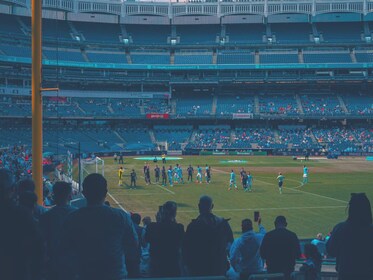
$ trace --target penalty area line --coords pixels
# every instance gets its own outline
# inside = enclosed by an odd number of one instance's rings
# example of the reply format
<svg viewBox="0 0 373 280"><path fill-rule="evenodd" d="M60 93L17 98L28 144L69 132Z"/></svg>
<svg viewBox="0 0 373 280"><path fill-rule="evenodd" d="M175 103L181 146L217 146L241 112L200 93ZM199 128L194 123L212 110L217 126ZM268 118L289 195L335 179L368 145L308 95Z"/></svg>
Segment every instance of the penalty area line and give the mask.
<svg viewBox="0 0 373 280"><path fill-rule="evenodd" d="M113 200L115 204L121 208L121 209L127 213L129 212L125 209L124 208L119 201L115 199L115 197L108 192L109 197Z"/></svg>
<svg viewBox="0 0 373 280"><path fill-rule="evenodd" d="M176 194L176 193L166 188L159 184L155 183L156 184L152 183L149 185L155 185L161 189L170 193L174 195ZM146 178L142 176L141 176L140 177L144 179Z"/></svg>

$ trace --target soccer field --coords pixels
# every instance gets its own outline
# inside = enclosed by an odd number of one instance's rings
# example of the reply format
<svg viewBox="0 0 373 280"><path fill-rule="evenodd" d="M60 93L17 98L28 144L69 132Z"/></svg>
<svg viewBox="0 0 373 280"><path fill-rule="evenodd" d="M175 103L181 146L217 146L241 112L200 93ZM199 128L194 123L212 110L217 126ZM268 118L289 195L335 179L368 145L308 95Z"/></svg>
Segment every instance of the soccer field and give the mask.
<svg viewBox="0 0 373 280"><path fill-rule="evenodd" d="M242 219L247 218L253 219L254 211L260 211L263 223L267 230L274 229L273 221L277 215L287 216L289 229L295 231L300 238L312 238L319 232L325 234L329 232L336 223L346 218L348 201L352 192L365 192L372 202L373 200L373 162L366 161L365 158L343 158L336 160L328 160L323 158L311 159L306 162L299 160L294 161L289 157L197 156L182 156L180 160L167 161L166 168L170 165L181 164L183 168L184 180L187 180L187 167L190 163L194 168L194 180L196 173L196 168L198 164L204 168L206 163L212 167L212 180L210 184L198 184L194 183L176 184L172 187L164 187L154 182L154 170L155 164L150 160L152 185L146 185L143 175L143 168L145 161L134 157L125 157L123 165L115 164L112 158L105 158L105 176L109 183L109 194L108 198L114 207L121 207L132 212L137 212L144 216L149 216L153 219L160 205L169 200L175 201L178 205L177 221L187 226L190 221L198 215L198 198L205 193L214 199L214 213L225 218L229 218L235 236L239 235L241 231L240 225ZM244 192L240 183L239 173L241 166L252 173L254 179L253 192ZM228 191L229 181L229 174L232 168L235 172L237 177L238 191ZM133 167L136 171L138 179L137 184L137 189L129 189L130 180L129 173ZM278 172L282 172L285 177L283 194L279 193L276 179ZM309 183L302 186L303 164L309 167ZM123 186L118 186L118 169L120 165L125 168ZM157 164L162 167L160 159Z"/></svg>

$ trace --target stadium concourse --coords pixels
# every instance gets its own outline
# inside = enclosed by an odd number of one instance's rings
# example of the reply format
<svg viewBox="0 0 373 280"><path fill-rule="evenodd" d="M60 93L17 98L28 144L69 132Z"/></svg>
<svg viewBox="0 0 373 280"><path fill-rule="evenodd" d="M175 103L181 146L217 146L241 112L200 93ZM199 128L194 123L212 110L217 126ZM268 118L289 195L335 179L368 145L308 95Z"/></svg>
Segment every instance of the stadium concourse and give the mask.
<svg viewBox="0 0 373 280"><path fill-rule="evenodd" d="M145 277L201 279L317 279L373 280L373 252L370 178L368 160L373 158L373 86L373 2L368 0L278 1L213 0L205 1L85 1L79 0L43 1L42 37L42 88L60 88L55 92L43 92L44 206L36 205L35 186L30 177L32 163L31 144L31 4L29 0L0 0L0 168L0 279L116 279ZM192 158L195 169L201 157L212 166L211 197L202 195L195 185L172 189L159 186L158 190L179 199L178 203L158 199L156 194L140 193L146 189L141 184L134 195L115 183L120 196L131 199L126 205L141 210L160 206L154 222L148 217L142 217L137 213L129 214L123 204L109 193L113 191L111 174L117 175L117 164L108 164L110 175L85 174L76 190L71 190L70 181L79 177L73 167L73 160L116 157L119 161L134 155L161 159L161 155ZM239 182L245 175L234 166L216 167L218 156L250 159L247 165L255 174L257 193L227 192L227 177L236 171ZM367 194L351 194L346 222L339 224L325 239L320 233L315 240L301 240L286 227L297 228L298 237L308 225L331 228L340 221L352 187ZM286 217L269 214L271 221L251 220L240 211L247 208L247 202L257 209L294 209L298 215L288 211ZM310 163L312 189L299 190L299 157L324 159ZM213 207L212 198L217 204L244 205L231 221L215 216L221 209ZM140 178L139 165L130 161L125 167L132 179ZM69 206L72 195L86 198L87 204L79 209ZM268 187L280 185L285 184L284 194L271 192ZM331 162L343 162L343 170L330 171ZM301 163L303 182L308 182L308 174ZM267 182L266 175L274 181L274 169L279 182ZM107 193L115 205L105 202ZM194 209L176 210L193 204ZM286 170L285 179L277 173ZM339 157L345 157L340 161L327 161ZM325 199L332 205L322 205Z"/></svg>

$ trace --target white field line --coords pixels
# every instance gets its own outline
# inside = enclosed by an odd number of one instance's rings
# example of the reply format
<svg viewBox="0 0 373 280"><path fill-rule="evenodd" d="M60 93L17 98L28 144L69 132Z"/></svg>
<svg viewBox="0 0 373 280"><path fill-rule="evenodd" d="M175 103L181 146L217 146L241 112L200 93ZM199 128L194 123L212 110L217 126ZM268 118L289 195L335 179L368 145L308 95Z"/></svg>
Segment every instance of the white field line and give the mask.
<svg viewBox="0 0 373 280"><path fill-rule="evenodd" d="M285 188L285 189L306 194L331 200L343 203L349 203L346 201L342 200L326 196L312 193L297 189L293 188ZM255 180L264 184L275 186L277 186L277 185L273 183L269 183L261 180ZM221 173L229 174L229 172L217 169L212 169L214 170Z"/></svg>
<svg viewBox="0 0 373 280"><path fill-rule="evenodd" d="M109 197L114 201L114 203L124 211L127 212L127 210L125 210L123 206L118 202L119 201L115 199L115 197L108 192Z"/></svg>
<svg viewBox="0 0 373 280"><path fill-rule="evenodd" d="M151 185L155 185L161 189L166 191L174 195L176 194L176 193L166 188L159 184L153 183L151 183ZM141 176L140 177L144 179L145 179L145 177Z"/></svg>

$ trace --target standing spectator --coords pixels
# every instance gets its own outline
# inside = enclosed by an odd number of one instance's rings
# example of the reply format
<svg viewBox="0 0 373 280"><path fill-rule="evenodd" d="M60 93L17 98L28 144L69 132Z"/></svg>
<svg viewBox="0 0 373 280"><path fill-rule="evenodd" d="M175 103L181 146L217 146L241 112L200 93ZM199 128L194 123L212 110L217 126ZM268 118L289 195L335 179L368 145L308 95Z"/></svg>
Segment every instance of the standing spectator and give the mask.
<svg viewBox="0 0 373 280"><path fill-rule="evenodd" d="M299 241L296 234L286 229L287 225L286 217L282 216L278 216L275 220L275 229L267 233L264 237L260 250L261 257L265 260L267 265L267 269L269 273L283 273L286 279L290 279L290 276L294 269L296 258L300 257L300 248Z"/></svg>
<svg viewBox="0 0 373 280"><path fill-rule="evenodd" d="M189 224L186 231L184 246L183 248L184 258L188 271L191 276L224 276L229 267L227 260L227 251L230 245L233 241L233 234L230 226L228 220L214 215L212 212L214 206L211 197L207 196L202 196L198 204L200 215Z"/></svg>
<svg viewBox="0 0 373 280"><path fill-rule="evenodd" d="M1 226L0 235L0 279L16 279L25 280L29 279L36 280L41 279L41 275L43 256L43 246L42 237L32 216L21 208L17 207L11 199L15 189L15 176L7 169L0 169L0 222Z"/></svg>
<svg viewBox="0 0 373 280"><path fill-rule="evenodd" d="M261 259L259 250L264 236L266 232L264 228L261 223L261 219L259 217L258 221L259 233L255 233L253 230L253 225L251 219L244 219L241 224L242 232L242 236L238 238L234 241L230 250L230 262L236 272L240 274L240 280L248 279L251 274L259 273L263 271L263 260Z"/></svg>
<svg viewBox="0 0 373 280"><path fill-rule="evenodd" d="M137 235L129 214L122 210L103 205L107 194L107 181L102 175L94 173L87 176L83 182L83 193L87 200L87 207L83 207L69 215L64 224L63 232L61 234L61 250L76 266L76 271L67 271L63 269L67 266L60 264L60 274L63 279L72 279L71 273L77 274L81 280L102 279L123 279L126 275L126 265L129 275L135 270L138 263L138 244ZM67 272L69 275L63 275Z"/></svg>
<svg viewBox="0 0 373 280"><path fill-rule="evenodd" d="M304 273L304 280L321 280L321 276L322 258L316 246L312 244L306 244L304 248L305 256L306 256L306 260L305 262L300 269L300 271Z"/></svg>
<svg viewBox="0 0 373 280"><path fill-rule="evenodd" d="M184 226L176 222L176 215L177 207L176 202L168 201L161 208L160 221L156 223L152 223L147 226L144 238L145 242L149 242L150 246L150 271L152 277L177 277L181 276L181 248L183 243L184 231Z"/></svg>
<svg viewBox="0 0 373 280"><path fill-rule="evenodd" d="M140 260L142 252L141 240L143 235L143 231L144 229L141 225L140 227L141 219L141 215L137 213L133 213L131 216L132 221L134 225L137 235L139 241L138 246L138 252L140 257L138 260L138 264L135 266L136 270L130 275L129 273L129 278L136 278L140 277Z"/></svg>
<svg viewBox="0 0 373 280"><path fill-rule="evenodd" d="M47 252L48 274L49 278L55 279L57 271L57 262L56 258L58 257L57 248L58 243L63 226L63 224L69 214L78 209L69 205L72 194L72 189L71 184L66 182L60 181L54 184L53 188L53 192L54 200L56 205L50 210L44 214L40 218L40 226L44 235L46 243Z"/></svg>
<svg viewBox="0 0 373 280"><path fill-rule="evenodd" d="M349 202L348 217L346 221L335 226L329 239L326 245L328 255L336 257L336 269L340 280L352 279L356 280L373 279L373 237L372 214L371 206L367 196L363 193L351 194L351 198Z"/></svg>

